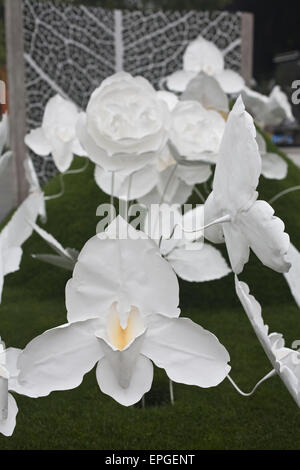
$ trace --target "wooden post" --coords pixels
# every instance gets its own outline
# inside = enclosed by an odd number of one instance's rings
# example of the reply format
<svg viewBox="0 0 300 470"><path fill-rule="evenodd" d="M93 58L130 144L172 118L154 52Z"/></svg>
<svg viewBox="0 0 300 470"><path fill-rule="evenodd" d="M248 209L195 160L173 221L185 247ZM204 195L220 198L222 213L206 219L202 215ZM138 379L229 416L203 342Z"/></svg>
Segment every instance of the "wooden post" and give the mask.
<svg viewBox="0 0 300 470"><path fill-rule="evenodd" d="M8 88L8 104L10 124L10 139L11 149L13 153L13 180L12 185L14 196L14 204L19 205L26 197L28 193L28 184L26 180L23 162L26 156L26 148L24 143L24 139L26 130L25 87L24 58L23 16L23 0L5 0L5 19L6 41L6 55Z"/></svg>
<svg viewBox="0 0 300 470"><path fill-rule="evenodd" d="M253 70L253 53L254 31L254 18L252 13L242 13L242 23L241 40L242 38L241 45L241 51L242 55L241 60L241 73L247 85L249 85L252 78Z"/></svg>

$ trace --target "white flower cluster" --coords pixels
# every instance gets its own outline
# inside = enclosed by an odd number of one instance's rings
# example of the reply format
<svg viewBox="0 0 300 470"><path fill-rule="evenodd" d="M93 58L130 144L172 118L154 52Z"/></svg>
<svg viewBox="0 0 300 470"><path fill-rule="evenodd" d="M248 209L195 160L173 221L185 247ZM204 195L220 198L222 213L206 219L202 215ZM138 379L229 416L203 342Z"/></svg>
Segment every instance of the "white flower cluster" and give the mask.
<svg viewBox="0 0 300 470"><path fill-rule="evenodd" d="M9 390L35 398L47 395L56 390L67 390L79 386L85 374L97 364L96 377L100 390L126 407L138 402L151 387L153 378L153 364L164 369L172 381L207 388L220 384L229 374L229 353L214 335L189 319L180 317L178 277L191 282L205 282L234 273L237 293L254 329L274 368L300 407L300 367L295 361L296 352L284 347L281 336L268 333L262 319L259 305L249 293L248 287L237 278L248 261L251 248L263 264L280 273L288 273L290 266L287 256L289 249L289 237L284 231L284 225L267 202L258 200L257 187L261 173L267 177L280 178L285 176L287 167L277 155L267 153L264 139L256 133L252 117L246 111L242 98L238 97L230 113L227 93L235 93L244 87L243 80L235 73L224 69L223 56L213 44L199 38L188 46L184 59L184 69L167 78L168 88L183 93L179 96L167 91L156 91L146 79L121 72L106 79L92 94L85 112L80 112L74 104L59 96L53 97L46 106L42 127L25 136L27 145L40 155L52 154L58 169L64 174L69 168L74 154L87 158L95 164L95 180L101 189L115 198L129 202L135 199L149 207L139 231L118 215L102 233L89 239L80 252L64 248L53 236L34 223L40 213L45 219L45 198L37 180L31 160L27 160L26 167L31 193L0 234L0 293L5 275L18 269L22 253L21 246L34 230L50 245L56 255L33 255L38 259L72 271L72 277L66 285L66 323L47 331L30 342L23 351L11 348L2 351L6 362L0 371L0 403L4 403L0 420L0 433L11 435L15 427L17 406ZM180 210L198 184L207 182L214 170L212 190L204 203L184 214ZM217 249L209 243L203 243L203 237L214 244L225 243L231 267ZM6 392L1 386L2 380L6 381Z"/></svg>

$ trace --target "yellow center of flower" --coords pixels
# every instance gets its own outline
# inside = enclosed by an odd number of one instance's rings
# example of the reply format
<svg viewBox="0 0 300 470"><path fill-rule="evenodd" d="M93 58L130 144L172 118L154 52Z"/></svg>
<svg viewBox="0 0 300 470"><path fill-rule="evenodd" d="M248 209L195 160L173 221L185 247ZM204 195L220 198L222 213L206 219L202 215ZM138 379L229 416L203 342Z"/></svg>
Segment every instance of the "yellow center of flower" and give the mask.
<svg viewBox="0 0 300 470"><path fill-rule="evenodd" d="M108 338L111 344L120 351L126 348L126 346L142 332L143 328L143 324L139 310L135 307L131 307L131 309L128 314L128 318L126 327L122 328L119 315L117 309L116 304L113 304L110 310L108 318L107 328Z"/></svg>

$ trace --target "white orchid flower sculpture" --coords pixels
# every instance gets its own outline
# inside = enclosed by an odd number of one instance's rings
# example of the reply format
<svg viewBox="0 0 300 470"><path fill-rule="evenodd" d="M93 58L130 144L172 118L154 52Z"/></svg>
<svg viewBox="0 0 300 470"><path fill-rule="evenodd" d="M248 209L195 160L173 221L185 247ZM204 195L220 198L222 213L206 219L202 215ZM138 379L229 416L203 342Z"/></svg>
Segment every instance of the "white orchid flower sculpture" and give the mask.
<svg viewBox="0 0 300 470"><path fill-rule="evenodd" d="M200 35L186 47L183 57L183 69L174 73L167 77L167 86L169 90L177 92L184 92L190 81L198 75L196 74L203 72L210 76L214 77L219 83L225 93L230 94L239 93L244 86L244 80L236 71L225 69L224 62L224 57L222 51L212 42L207 40Z"/></svg>
<svg viewBox="0 0 300 470"><path fill-rule="evenodd" d="M164 90L156 91L147 79L119 72L104 80L91 96L84 113L71 102L58 95L51 98L47 104L41 127L30 132L25 140L29 148L42 157L52 154L62 183L63 174L77 171L69 169L74 155L83 156L95 164L94 175L96 184L109 195L115 214L117 198L126 208L125 220L120 214L111 218L108 226L87 241L80 252L66 247L36 223L39 214L46 221L45 201L63 194L45 197L31 159L25 161L26 176L29 183L29 194L0 233L0 300L6 275L19 269L22 256L22 246L34 230L55 253L31 255L36 259L73 272L65 288L66 323L45 332L28 343L23 351L14 348L0 349L0 432L7 436L13 434L18 408L10 391L36 398L46 396L52 392L77 388L90 370L96 365L96 379L102 392L124 406L130 406L140 401L151 388L153 379L153 364L165 370L171 381L206 388L218 386L226 377L239 390L229 375L229 353L214 335L189 319L180 317L178 277L189 282L208 282L234 273L236 293L274 369L253 388L275 373L279 374L295 400L300 405L300 377L299 354L285 347L281 335L269 333L262 319L260 306L250 294L248 287L237 278L248 261L251 249L264 265L285 275L295 299L299 305L299 252L290 243L282 222L268 203L258 199L257 188L260 176L280 180L287 175L287 163L277 155L268 152L264 138L255 129L253 119L246 110L241 95L229 113L229 95L236 94L244 87L244 80L235 72L225 69L223 53L211 42L200 36L185 50L182 70L167 77L167 87L176 93ZM292 118L290 109L279 88L275 88L269 97L262 97L245 88L242 94L251 113L264 125ZM7 147L7 117L0 124L0 156ZM133 206L147 211L139 224L129 223ZM186 211L182 206L194 191L203 201ZM210 244L226 243L230 267L221 252ZM0 158L0 172L9 156Z"/></svg>
<svg viewBox="0 0 300 470"><path fill-rule="evenodd" d="M267 126L276 126L281 124L285 120L292 122L295 121L290 103L289 103L287 95L281 90L280 86L276 85L272 90L269 96L264 95L245 86L242 92L242 96L246 108L260 125L264 127Z"/></svg>
<svg viewBox="0 0 300 470"><path fill-rule="evenodd" d="M157 246L142 233L135 230L119 216L101 236L97 235L88 241L79 255L72 277L66 288L66 305L68 312L68 323L46 332L29 343L22 353L18 362L20 370L19 383L30 394L44 396L55 390L66 390L79 386L84 375L98 363L96 374L100 389L123 405L128 406L138 402L151 386L153 378L153 363L165 369L169 377L174 381L206 388L218 385L229 373L229 354L214 335L188 319L179 317L179 291L177 279L169 264L160 255Z"/></svg>
<svg viewBox="0 0 300 470"><path fill-rule="evenodd" d="M47 157L50 153L58 170L62 173L66 172L69 168L73 160L74 155L85 157L88 156L80 144L76 134L76 126L79 115L79 111L76 105L68 100L57 94L50 99L46 106L41 127L33 130L25 136L25 143L33 152L42 157Z"/></svg>
<svg viewBox="0 0 300 470"><path fill-rule="evenodd" d="M221 243L225 241L233 271L237 274L242 272L244 265L249 260L250 247L262 263L278 272L287 272L291 264L285 259L289 246L289 237L284 231L284 224L280 219L274 216L274 211L270 205L264 201L257 200L258 194L256 190L261 172L261 159L256 140L256 131L251 117L246 111L240 96L236 102L228 118L215 172L212 191L205 203L205 224L209 224L218 219L222 222L205 230L205 235L208 240L217 243Z"/></svg>
<svg viewBox="0 0 300 470"><path fill-rule="evenodd" d="M300 352L286 347L282 334L276 333L269 333L269 328L264 322L261 311L261 306L254 297L250 294L248 285L238 280L236 275L235 280L236 292L247 315L258 339L262 346L274 369L273 374L277 373L283 382L298 406L300 408Z"/></svg>

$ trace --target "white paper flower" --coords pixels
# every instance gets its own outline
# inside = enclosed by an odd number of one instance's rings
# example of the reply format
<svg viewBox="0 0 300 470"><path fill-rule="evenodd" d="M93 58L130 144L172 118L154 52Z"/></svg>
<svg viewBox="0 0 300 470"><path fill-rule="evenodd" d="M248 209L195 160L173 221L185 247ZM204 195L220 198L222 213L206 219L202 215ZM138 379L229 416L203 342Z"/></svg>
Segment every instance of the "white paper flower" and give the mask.
<svg viewBox="0 0 300 470"><path fill-rule="evenodd" d="M0 304L4 282L4 278L7 274L18 271L22 256L22 244L31 236L33 229L29 222L35 222L40 210L42 198L41 193L36 192L29 195L16 211L13 215L11 219L3 229L0 234Z"/></svg>
<svg viewBox="0 0 300 470"><path fill-rule="evenodd" d="M285 160L278 155L279 154L267 152L267 148L265 140L261 134L257 131L256 138L260 154L262 158L262 170L261 174L266 178L279 180L284 179L287 175L288 170L288 166Z"/></svg>
<svg viewBox="0 0 300 470"><path fill-rule="evenodd" d="M42 126L31 131L25 138L25 142L28 147L38 155L45 156L52 154L54 162L59 171L63 173L68 170L72 162L74 154L80 156L88 156L80 144L76 135L76 124L79 116L79 112L75 104L63 98L59 95L55 95L48 102L46 106L43 118Z"/></svg>
<svg viewBox="0 0 300 470"><path fill-rule="evenodd" d="M226 118L229 111L229 102L228 98L226 94L221 87L219 83L214 77L210 76L203 72L200 72L196 77L191 80L185 90L182 94L180 98L183 101L198 101L204 108L214 110L222 113Z"/></svg>
<svg viewBox="0 0 300 470"><path fill-rule="evenodd" d="M205 225L221 217L227 216L228 221L205 230L205 236L211 241L217 243L225 240L233 271L238 274L243 270L244 264L249 260L250 247L264 265L279 272L285 272L289 270L291 264L286 261L286 256L289 246L289 237L284 231L284 224L280 219L274 216L274 210L266 201L257 201L258 194L256 189L261 171L261 159L255 138L256 133L252 118L245 110L241 97L239 97L234 106L228 118L221 146L213 183L213 190L205 204Z"/></svg>
<svg viewBox="0 0 300 470"><path fill-rule="evenodd" d="M183 57L183 70L174 73L167 77L167 88L172 91L183 92L189 83L200 71L216 78L225 93L232 94L240 92L244 86L244 80L238 73L231 70L224 69L224 58L221 50L212 42L205 39L201 36L200 36L193 41L187 47Z"/></svg>
<svg viewBox="0 0 300 470"><path fill-rule="evenodd" d="M178 282L169 264L161 258L157 246L143 234L136 231L119 217L108 227L106 238L95 236L87 242L80 254L71 279L66 286L66 301L69 323L46 332L29 343L23 352L18 363L20 370L19 383L32 393L43 396L54 390L62 390L74 388L80 384L84 375L98 363L96 374L100 389L125 406L133 405L150 389L153 377L153 362L164 369L173 381L205 387L217 386L229 372L229 355L214 335L188 319L178 318Z"/></svg>
<svg viewBox="0 0 300 470"><path fill-rule="evenodd" d="M192 282L204 282L222 278L231 272L225 260L219 251L215 248L208 244L203 244L204 206L199 204L197 208L187 211L182 216L179 210L179 205L170 206L166 204L161 205L152 205L145 218L143 228L144 232L158 244L161 254L171 265L178 276L182 279Z"/></svg>
<svg viewBox="0 0 300 470"><path fill-rule="evenodd" d="M94 91L87 106L86 114L81 114L78 124L78 136L89 157L98 165L106 170L114 171L119 170L128 172L140 169L153 160L157 154L166 145L170 116L169 109L165 102L157 97L157 93L149 82L141 77L133 77L128 73L120 72L104 80L99 88Z"/></svg>
<svg viewBox="0 0 300 470"><path fill-rule="evenodd" d="M32 226L35 231L53 250L57 254L33 254L32 257L36 259L53 265L64 269L73 271L76 262L78 257L79 252L77 250L69 248L65 248L49 233L44 230L36 224L32 224Z"/></svg>
<svg viewBox="0 0 300 470"><path fill-rule="evenodd" d="M211 162L215 160L218 153L225 128L225 120L217 111L205 109L198 101L182 101L177 104L172 113L172 123L170 133L170 139L180 154L188 160L205 161Z"/></svg>
<svg viewBox="0 0 300 470"><path fill-rule="evenodd" d="M278 333L269 333L269 329L262 318L261 307L255 298L250 294L248 285L240 281L235 277L236 292L250 321L253 328L266 354L275 370L285 385L299 407L300 407L300 352L285 347L285 343L282 335Z"/></svg>
<svg viewBox="0 0 300 470"><path fill-rule="evenodd" d="M293 115L291 106L286 95L279 86L275 86L269 96L264 95L246 87L242 91L242 95L246 108L251 114L257 122L258 122L263 126L275 126L280 124L285 120L294 121L295 119Z"/></svg>

